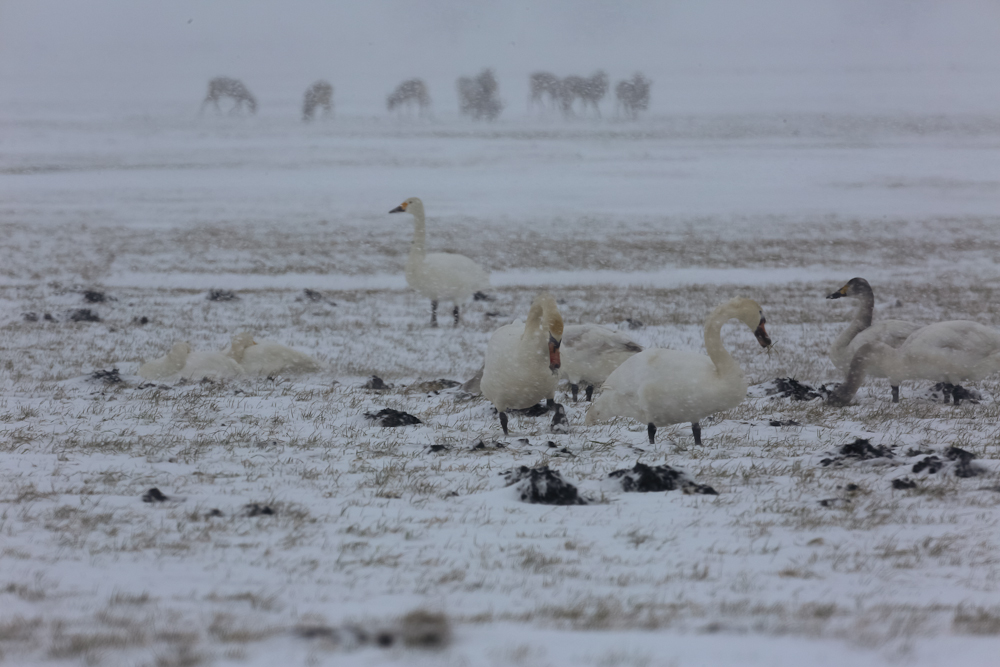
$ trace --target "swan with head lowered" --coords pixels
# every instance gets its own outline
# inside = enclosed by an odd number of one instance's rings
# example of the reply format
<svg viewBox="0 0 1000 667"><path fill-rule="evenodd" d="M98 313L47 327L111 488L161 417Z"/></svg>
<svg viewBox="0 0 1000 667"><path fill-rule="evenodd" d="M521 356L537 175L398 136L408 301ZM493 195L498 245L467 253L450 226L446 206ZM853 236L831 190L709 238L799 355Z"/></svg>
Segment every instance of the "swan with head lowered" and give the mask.
<svg viewBox="0 0 1000 667"><path fill-rule="evenodd" d="M545 398L549 408L555 410L553 426L565 419L562 406L555 403L554 399L559 377L561 339L563 334L563 322L556 303L551 295L544 293L536 297L531 306L525 323L515 322L495 331L488 344L480 387L482 394L496 406L504 434L509 435L507 410L530 408Z"/></svg>
<svg viewBox="0 0 1000 667"><path fill-rule="evenodd" d="M453 315L455 326L459 323L460 316L459 305L472 299L476 294L489 287L489 274L469 257L453 253L426 253L426 230L424 206L419 198L411 197L389 213L409 212L414 216L415 230L405 271L408 286L432 301L431 327L437 327L437 308L439 301L454 303Z"/></svg>
<svg viewBox="0 0 1000 667"><path fill-rule="evenodd" d="M770 347L771 341L765 329L766 320L759 305L751 299L736 298L715 308L708 318L704 330L704 343L708 356L689 352L652 348L631 356L609 375L596 399L586 413L586 424L590 425L619 416L635 419L646 424L650 445L654 442L657 427L690 421L696 445L701 443L700 420L708 415L738 406L746 396L747 384L741 368L724 347L721 338L721 328L727 320L736 319L752 330L761 347Z"/></svg>
<svg viewBox="0 0 1000 667"><path fill-rule="evenodd" d="M883 320L873 325L874 296L870 284L863 278L857 277L852 279L840 289L827 296L827 299L852 298L857 299L859 303L852 322L835 340L829 350L829 357L839 371L848 373L853 359L860 348L867 343L879 342L893 348L899 348L910 335L921 327L917 324L900 320ZM868 373L874 377L888 377L879 374L879 370L873 366ZM899 385L892 385L893 399L898 400Z"/></svg>
<svg viewBox="0 0 1000 667"><path fill-rule="evenodd" d="M565 326L562 338L560 376L569 381L573 399L577 401L580 384L585 387L587 401L591 401L595 385L599 387L616 368L633 355L641 352L643 348L623 334L592 323Z"/></svg>
<svg viewBox="0 0 1000 667"><path fill-rule="evenodd" d="M272 341L255 341L251 333L243 332L234 336L225 354L238 363L247 375L255 375L270 376L282 374L312 372L320 370L320 364L311 357L299 351Z"/></svg>
<svg viewBox="0 0 1000 667"><path fill-rule="evenodd" d="M867 375L888 378L893 388L893 402L899 402L898 388L901 382L909 380L926 380L953 385L968 381L977 381L1000 371L1000 332L974 321L954 320L927 325L912 333L898 349L879 342L869 342L859 348L852 361L845 381L832 393L827 402L836 405L846 405L851 401ZM955 404L959 402L958 394L952 391Z"/></svg>
<svg viewBox="0 0 1000 667"><path fill-rule="evenodd" d="M216 379L227 379L237 377L243 374L243 369L234 360L219 352L193 352L189 343L180 342L173 345L167 355L145 363L138 369L138 374L146 380L180 379L199 380L207 378Z"/></svg>

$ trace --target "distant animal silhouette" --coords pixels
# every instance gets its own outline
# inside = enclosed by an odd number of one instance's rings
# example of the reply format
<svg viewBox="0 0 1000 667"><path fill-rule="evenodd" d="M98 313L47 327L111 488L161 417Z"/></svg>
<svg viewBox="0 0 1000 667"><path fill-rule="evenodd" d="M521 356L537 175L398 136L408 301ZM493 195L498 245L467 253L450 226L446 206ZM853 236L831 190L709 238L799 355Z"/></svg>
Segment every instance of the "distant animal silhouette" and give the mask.
<svg viewBox="0 0 1000 667"><path fill-rule="evenodd" d="M557 76L549 72L539 71L530 75L530 94L528 106L530 111L533 107L538 106L544 109L550 106L555 108L560 100L562 82Z"/></svg>
<svg viewBox="0 0 1000 667"><path fill-rule="evenodd" d="M581 103L583 116L587 114L588 107L592 107L597 116L601 116L599 104L607 92L609 84L607 74L602 71L598 71L588 78L576 76L567 76L561 83L559 90L559 96L563 113L567 116L574 116L574 104L578 99Z"/></svg>
<svg viewBox="0 0 1000 667"><path fill-rule="evenodd" d="M332 99L334 90L332 85L326 81L320 80L311 85L305 92L303 107L303 121L311 121L317 109L321 107L326 115L331 115L333 111L333 103Z"/></svg>
<svg viewBox="0 0 1000 667"><path fill-rule="evenodd" d="M390 112L399 109L416 107L420 115L424 115L429 107L431 102L427 87L423 80L416 78L401 82L387 98L387 108Z"/></svg>
<svg viewBox="0 0 1000 667"><path fill-rule="evenodd" d="M242 111L244 104L252 115L257 111L257 103L254 97L240 80L227 77L217 77L210 80L207 95L201 106L201 113L209 102L214 105L217 111L221 113L219 102L222 98L232 98L235 103L229 113L236 113Z"/></svg>
<svg viewBox="0 0 1000 667"><path fill-rule="evenodd" d="M475 119L495 120L501 112L503 105L498 95L498 84L492 69L486 69L474 78L466 77L460 77L457 82L460 105L460 112Z"/></svg>
<svg viewBox="0 0 1000 667"><path fill-rule="evenodd" d="M640 111L645 111L648 107L651 82L640 73L636 71L631 80L620 81L616 86L615 90L617 101L617 108L632 119L636 119Z"/></svg>

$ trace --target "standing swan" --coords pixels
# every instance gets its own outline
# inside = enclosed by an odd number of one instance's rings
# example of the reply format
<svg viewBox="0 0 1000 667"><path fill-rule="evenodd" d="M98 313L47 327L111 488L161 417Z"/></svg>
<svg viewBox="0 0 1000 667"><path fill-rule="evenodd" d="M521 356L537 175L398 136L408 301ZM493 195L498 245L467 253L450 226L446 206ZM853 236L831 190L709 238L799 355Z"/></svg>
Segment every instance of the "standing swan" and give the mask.
<svg viewBox="0 0 1000 667"><path fill-rule="evenodd" d="M691 421L695 443L701 445L700 419L711 414L738 406L746 396L747 385L741 368L722 345L721 327L728 320L737 319L751 329L762 347L770 347L771 341L765 329L766 320L759 305L751 299L737 298L717 307L709 316L704 328L704 344L709 356L666 349L648 349L631 357L609 375L603 386L601 393L586 413L585 424L590 425L618 416L629 417L647 424L649 442L653 445L657 426Z"/></svg>
<svg viewBox="0 0 1000 667"><path fill-rule="evenodd" d="M425 244L426 236L424 206L419 198L411 197L389 213L411 212L415 221L415 231L405 271L407 285L432 301L431 327L437 327L437 307L439 301L453 302L454 306L453 315L456 327L459 322L459 303L467 302L479 291L489 288L489 276L485 270L468 257L452 253L426 253Z"/></svg>
<svg viewBox="0 0 1000 667"><path fill-rule="evenodd" d="M320 369L319 363L306 354L275 342L267 341L256 342L249 332L242 332L232 338L231 347L224 353L237 362L246 374L253 375L273 376L283 373L312 372Z"/></svg>
<svg viewBox="0 0 1000 667"><path fill-rule="evenodd" d="M564 329L562 340L560 376L569 381L574 402L578 400L578 391L581 384L585 386L586 400L591 401L595 385L599 387L614 370L634 354L641 352L643 348L623 334L592 323L576 325L567 325Z"/></svg>
<svg viewBox="0 0 1000 667"><path fill-rule="evenodd" d="M843 406L850 402L867 375L889 378L893 390L893 402L899 402L898 387L902 381L919 379L955 385L965 381L978 381L1000 370L1000 332L976 322L957 320L933 324L917 329L897 350L881 342L868 342L860 348L852 361L847 378L829 398L828 403ZM960 399L952 392L956 405Z"/></svg>
<svg viewBox="0 0 1000 667"><path fill-rule="evenodd" d="M551 295L544 292L534 299L523 327L517 322L504 326L494 332L488 344L481 384L482 394L496 406L504 434L509 435L507 411L511 409L524 409L536 404L542 399L546 399L550 409L555 408L554 426L563 418L562 406L555 404L554 399L560 363L559 349L563 332L563 322L555 301Z"/></svg>
<svg viewBox="0 0 1000 667"><path fill-rule="evenodd" d="M828 353L836 368L844 373L848 373L852 360L860 348L867 343L878 342L898 349L908 337L921 327L914 323L898 320L883 320L873 325L874 295L871 287L865 279L856 276L841 288L825 298L836 299L844 297L859 299L859 304L852 322L837 338L831 346ZM898 400L899 385L892 385L893 400ZM869 374L875 377L887 377L879 374L877 369L871 367Z"/></svg>

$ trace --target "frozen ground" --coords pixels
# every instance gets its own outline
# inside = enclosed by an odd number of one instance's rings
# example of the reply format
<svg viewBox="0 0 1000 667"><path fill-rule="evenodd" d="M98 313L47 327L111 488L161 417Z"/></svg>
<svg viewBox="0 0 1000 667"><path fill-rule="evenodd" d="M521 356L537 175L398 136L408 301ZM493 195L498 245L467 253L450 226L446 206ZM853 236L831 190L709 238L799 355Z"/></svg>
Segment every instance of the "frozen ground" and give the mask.
<svg viewBox="0 0 1000 667"><path fill-rule="evenodd" d="M877 316L916 320L972 319L1000 328L1000 116L670 116L629 123L511 119L488 127L457 122L346 118L307 127L274 117L248 120L165 112L160 117L31 117L9 113L0 122L0 657L7 664L239 664L614 665L991 664L1000 645L1000 430L1000 377L980 384L984 402L950 407L921 398L921 386L904 386L902 403L893 406L885 382L869 383L849 409L758 396L704 424L704 446L695 448L688 427L664 428L651 448L642 425L622 422L584 429L582 404L567 403L572 431L552 436L544 419L514 418L506 439L485 401L418 385L432 379L464 380L478 368L491 330L524 313L540 287L556 294L567 322L645 323L629 333L641 344L699 350L702 320L715 304L739 294L756 298L764 308L776 350L764 355L746 330L727 324L723 336L754 384L789 375L815 385L839 379L824 351L852 315L851 304L822 298L857 274L872 281ZM328 369L312 376L142 387L137 364L186 339L197 349L221 349L243 328L314 354ZM406 291L401 272L412 228L410 217L386 214L409 195L426 201L431 247L467 253L492 270L495 301L472 304L460 329L428 329L429 303ZM384 627L414 608L446 613L454 639L443 652L360 646L301 636L301 627ZM513 466L546 463L595 502L570 508L523 504L500 475ZM604 478L637 462L678 466L719 496L623 493ZM950 464L933 475L912 465L951 446L974 453L981 475L961 478ZM893 448L895 457L825 467L820 461L858 437ZM415 414L425 425L386 429L370 426L362 414L385 406ZM89 380L91 372L120 368L123 384ZM235 302L207 301L211 288L235 290ZM372 374L393 385L383 392L362 388ZM152 486L169 496L164 503L141 502ZM104 303L85 303L85 288L107 294ZM69 321L83 307L102 321ZM891 481L905 477L916 487L894 490Z"/></svg>

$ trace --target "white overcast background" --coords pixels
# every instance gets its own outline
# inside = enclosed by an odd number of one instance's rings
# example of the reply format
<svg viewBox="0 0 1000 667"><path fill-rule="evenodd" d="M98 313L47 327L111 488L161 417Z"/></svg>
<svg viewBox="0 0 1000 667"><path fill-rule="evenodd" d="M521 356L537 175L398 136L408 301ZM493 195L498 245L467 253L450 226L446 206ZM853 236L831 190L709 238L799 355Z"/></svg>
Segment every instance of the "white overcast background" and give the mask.
<svg viewBox="0 0 1000 667"><path fill-rule="evenodd" d="M601 67L616 81L639 69L655 81L651 113L810 112L991 113L1000 107L1000 4L994 0L705 0L681 2L638 0L587 0L478 2L463 0L281 1L234 0L153 2L138 0L1 0L0 5L0 112L53 109L69 112L102 107L148 113L164 108L196 110L210 76L225 75L243 79L261 102L261 114L281 113L298 102L307 84L322 78L334 83L339 111L367 115L382 113L385 94L401 79L418 76L428 81L437 112L453 112L455 77L493 66L497 72L509 117L525 113L528 73L538 69L586 75Z"/></svg>

